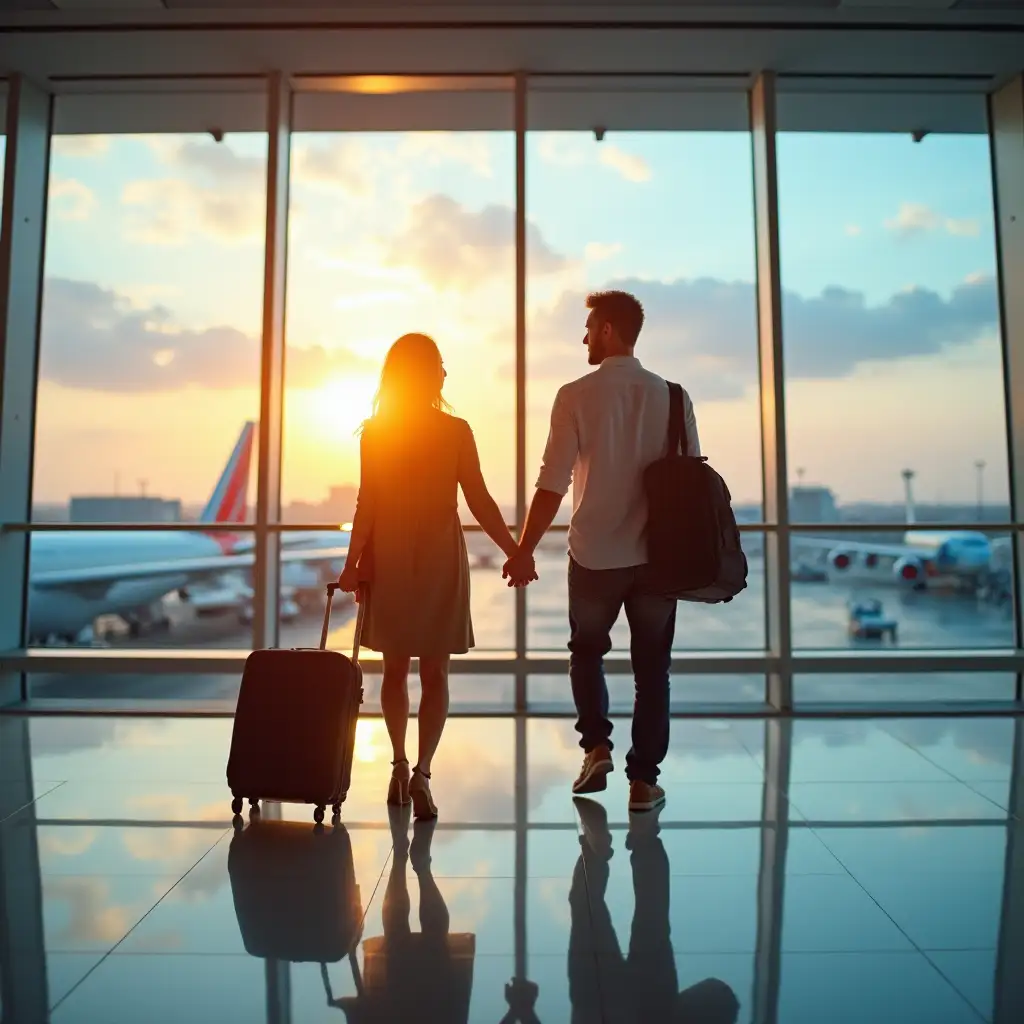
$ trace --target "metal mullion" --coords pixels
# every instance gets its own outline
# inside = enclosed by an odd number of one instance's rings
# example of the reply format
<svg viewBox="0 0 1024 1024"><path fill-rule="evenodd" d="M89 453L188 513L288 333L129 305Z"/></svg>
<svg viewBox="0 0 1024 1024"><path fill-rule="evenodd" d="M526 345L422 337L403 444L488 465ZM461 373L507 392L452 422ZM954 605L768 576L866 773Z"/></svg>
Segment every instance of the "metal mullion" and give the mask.
<svg viewBox="0 0 1024 1024"><path fill-rule="evenodd" d="M157 522L127 523L104 522L100 523L83 523L71 522L49 523L28 522L6 523L0 525L0 534L63 533L67 532L84 533L153 532L210 533L252 533L256 531L255 524L238 524L218 522L189 522L175 521L166 523Z"/></svg>
<svg viewBox="0 0 1024 1024"><path fill-rule="evenodd" d="M200 671L212 674L232 673L240 668L249 651L244 648L124 648L93 651L64 648L12 648L0 651L0 671L55 672L63 674L103 671L116 674L193 672ZM960 652L926 651L873 654L827 650L794 653L790 663L798 673L846 674L877 673L902 674L945 671L950 672L1004 673L1024 670L1024 651ZM777 659L761 653L700 652L693 656L673 656L671 670L674 675L764 674L779 670ZM490 656L482 651L478 656L454 658L451 663L451 674L477 674L514 675L518 661L513 653L495 652ZM527 657L523 663L526 674L563 674L567 671L568 655L553 654ZM605 659L605 672L610 675L631 675L630 657L625 653ZM365 673L379 672L382 660L369 652L363 662Z"/></svg>
<svg viewBox="0 0 1024 1024"><path fill-rule="evenodd" d="M270 530L270 524L280 521L281 501L281 458L282 454L286 275L292 101L288 81L281 72L273 72L267 78L267 120L268 142L265 251L258 466L252 643L255 649L277 645L279 634L280 533Z"/></svg>
<svg viewBox="0 0 1024 1024"><path fill-rule="evenodd" d="M763 518L777 528L765 531L764 541L766 641L769 654L777 660L777 668L767 675L767 702L783 712L792 707L792 651L790 573L790 541L784 393L782 317L778 218L775 81L774 73L766 71L758 75L750 94L750 124L752 140L756 256L763 486Z"/></svg>
<svg viewBox="0 0 1024 1024"><path fill-rule="evenodd" d="M516 503L516 538L521 539L526 517L526 443L527 439L526 372L526 163L527 76L521 72L515 75L514 112L515 142L515 185L516 199L515 228L516 280L515 311L516 329L515 342L516 432L515 449ZM527 681L525 664L527 652L527 587L516 587L515 592L515 644L516 662L514 703L517 712L525 712L527 705Z"/></svg>
<svg viewBox="0 0 1024 1024"><path fill-rule="evenodd" d="M51 95L16 73L8 79L5 165L2 218L0 225L0 480L0 522L30 520L35 439L39 350L53 102ZM0 590L0 647L16 647L27 639L28 587L30 553L28 536L0 532L0 578L6 582ZM27 678L0 676L0 704L29 697Z"/></svg>
<svg viewBox="0 0 1024 1024"><path fill-rule="evenodd" d="M988 113L993 190L1001 344L1002 348L1011 517L1016 522L1024 508L1024 299L1017 284L1024 272L1024 76L1018 75L988 97ZM1015 530L1013 540L1015 633L1017 647L1024 645L1024 553L1021 549L1021 539ZM1015 684L1017 701L1024 699L1024 678L1019 673Z"/></svg>
<svg viewBox="0 0 1024 1024"><path fill-rule="evenodd" d="M1024 523L1015 521L993 522L939 522L933 523L919 522L912 524L888 522L846 522L833 523L788 523L786 529L790 534L835 532L844 534L853 533L910 533L971 531L991 533L1002 531L1024 531Z"/></svg>

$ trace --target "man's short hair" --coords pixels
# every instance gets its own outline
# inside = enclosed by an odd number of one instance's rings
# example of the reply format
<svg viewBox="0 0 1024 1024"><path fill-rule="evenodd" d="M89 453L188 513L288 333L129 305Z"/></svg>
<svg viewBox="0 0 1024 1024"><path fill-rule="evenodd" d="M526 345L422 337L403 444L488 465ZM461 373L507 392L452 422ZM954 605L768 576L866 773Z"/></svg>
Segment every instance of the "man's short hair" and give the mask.
<svg viewBox="0 0 1024 1024"><path fill-rule="evenodd" d="M624 344L631 348L635 345L644 321L643 307L636 297L626 291L612 290L592 293L586 297L586 306L595 312L600 319L611 324Z"/></svg>

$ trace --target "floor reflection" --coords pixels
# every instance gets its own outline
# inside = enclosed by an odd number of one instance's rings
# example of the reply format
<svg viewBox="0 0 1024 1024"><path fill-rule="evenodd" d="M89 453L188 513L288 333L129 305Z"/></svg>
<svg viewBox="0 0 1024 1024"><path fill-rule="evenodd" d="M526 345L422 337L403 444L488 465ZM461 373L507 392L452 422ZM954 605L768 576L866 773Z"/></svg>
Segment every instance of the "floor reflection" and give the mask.
<svg viewBox="0 0 1024 1024"><path fill-rule="evenodd" d="M623 957L606 901L612 844L605 807L594 800L578 798L574 801L582 824L581 851L573 876L569 898L572 920L568 956L569 986L575 1021L602 1019L620 1024L662 1021L732 1024L737 1020L741 1003L728 984L716 978L707 978L680 992L670 926L670 863L659 833L659 811L633 817L625 844L629 850L635 906L628 942L628 953ZM596 992L578 966L587 952L596 952L600 960L600 988Z"/></svg>
<svg viewBox="0 0 1024 1024"><path fill-rule="evenodd" d="M313 827L308 806L267 804L262 817L232 827L224 778L225 722L196 720L62 720L0 715L0 1013L4 1022L221 1022L226 1019L302 1024L404 1021L607 1024L843 1021L1019 1024L1024 1018L1024 720L676 721L664 771L669 803L658 815L628 816L621 770L593 800L570 798L580 753L571 721L458 720L451 723L435 775L441 820L423 825L384 804L387 771L374 726L368 722L340 827Z"/></svg>
<svg viewBox="0 0 1024 1024"><path fill-rule="evenodd" d="M440 1024L459 1024L467 1021L473 980L475 937L472 933L451 933L449 912L443 896L431 872L431 845L435 829L435 822L415 822L411 844L408 837L409 809L388 807L394 848L383 900L383 935L366 937L362 941L363 969L356 996L332 999L332 1004L344 1010L348 1024L382 1024L393 1021L425 1020L425 1007L431 1021ZM410 924L411 902L408 886L409 868L417 877L419 892L419 931L413 931ZM355 977L359 980L359 970L354 965Z"/></svg>

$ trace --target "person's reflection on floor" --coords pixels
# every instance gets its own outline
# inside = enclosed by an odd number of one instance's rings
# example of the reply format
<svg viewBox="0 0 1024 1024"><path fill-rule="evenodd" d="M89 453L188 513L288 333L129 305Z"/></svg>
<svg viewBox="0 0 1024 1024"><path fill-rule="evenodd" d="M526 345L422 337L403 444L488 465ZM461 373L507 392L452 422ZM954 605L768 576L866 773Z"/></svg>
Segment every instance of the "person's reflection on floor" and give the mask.
<svg viewBox="0 0 1024 1024"><path fill-rule="evenodd" d="M569 956L569 980L574 1024L603 1020L623 1024L733 1024L738 1019L739 1003L733 990L722 981L710 977L680 992L670 930L670 863L659 834L658 811L631 816L626 845L630 855L635 903L627 958L623 957L606 901L612 845L605 807L593 800L575 798L584 832L570 893L571 922ZM594 984L592 969L594 951L598 959L598 985Z"/></svg>
<svg viewBox="0 0 1024 1024"><path fill-rule="evenodd" d="M378 1022L425 1021L440 1024L465 1024L468 1018L476 937L470 933L449 934L449 910L431 872L431 845L436 821L415 821L411 845L408 838L409 806L389 808L393 846L392 864L384 895L382 913L383 935L365 939L362 990L358 996L337 1001L345 1010L348 1024L374 1024ZM410 924L411 903L406 872L409 864L418 877L420 932L412 932Z"/></svg>

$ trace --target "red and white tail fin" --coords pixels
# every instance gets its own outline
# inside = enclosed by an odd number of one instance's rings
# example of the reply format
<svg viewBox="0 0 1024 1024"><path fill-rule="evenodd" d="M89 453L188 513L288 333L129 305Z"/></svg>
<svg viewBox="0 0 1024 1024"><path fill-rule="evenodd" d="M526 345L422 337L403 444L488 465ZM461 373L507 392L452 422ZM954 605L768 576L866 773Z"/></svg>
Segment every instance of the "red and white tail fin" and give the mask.
<svg viewBox="0 0 1024 1024"><path fill-rule="evenodd" d="M244 426L227 463L200 517L200 523L245 523L247 516L247 504L255 425L253 421L247 421ZM217 532L211 535L228 551L237 539L229 534Z"/></svg>

